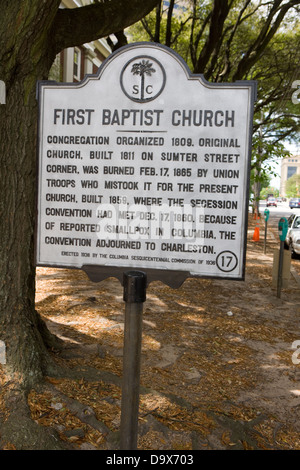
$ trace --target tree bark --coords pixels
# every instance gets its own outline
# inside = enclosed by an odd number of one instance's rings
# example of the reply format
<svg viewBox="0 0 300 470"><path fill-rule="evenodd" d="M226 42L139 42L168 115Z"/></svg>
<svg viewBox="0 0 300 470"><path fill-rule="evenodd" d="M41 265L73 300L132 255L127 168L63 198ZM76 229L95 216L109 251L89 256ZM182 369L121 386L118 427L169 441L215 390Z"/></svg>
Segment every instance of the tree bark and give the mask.
<svg viewBox="0 0 300 470"><path fill-rule="evenodd" d="M39 328L40 320L35 310L35 278L34 255L36 164L36 139L37 105L35 97L36 79L46 78L50 64L47 48L47 33L50 29L52 8L47 4L40 8L39 2L16 2L8 2L4 10L7 32L1 30L2 45L1 52L1 77L5 80L7 91L6 104L0 106L0 141L1 163L0 194L0 257L1 261L0 278L0 337L6 347L6 361L8 370L14 373L26 386L42 377L45 365L46 348Z"/></svg>
<svg viewBox="0 0 300 470"><path fill-rule="evenodd" d="M165 42L166 46L171 47L171 43L172 31L171 27L172 23L172 19L175 1L176 0L170 0L169 5L167 18L166 33Z"/></svg>
<svg viewBox="0 0 300 470"><path fill-rule="evenodd" d="M146 0L142 2L132 1L131 15L126 0L113 0L107 3L94 5L89 11L87 6L72 10L58 10L60 0L15 0L11 2L6 0L1 2L0 47L0 79L5 82L7 91L6 104L0 106L0 238L0 340L4 342L6 347L6 369L15 375L25 387L29 387L41 379L49 364L47 349L52 338L50 334L35 310L35 274L34 251L35 222L37 109L36 92L36 80L47 79L50 68L57 52L68 45L94 40L102 35L118 31L139 19L158 2L153 0ZM111 15L119 7L118 21L111 21ZM87 10L95 15L90 24L85 24L89 17ZM67 20L64 30L63 20ZM82 33L85 29L89 34Z"/></svg>
<svg viewBox="0 0 300 470"><path fill-rule="evenodd" d="M207 65L213 52L215 47L217 47L218 42L221 38L225 20L230 10L230 6L228 4L228 0L214 0L210 20L210 24L209 33L206 41L197 60L194 72L197 73L204 73Z"/></svg>
<svg viewBox="0 0 300 470"><path fill-rule="evenodd" d="M136 22L154 9L160 0L130 0L130 2L123 0L111 0L108 2L93 4L85 7L72 9L59 9L54 22L51 35L54 46L57 52L65 48L77 45L83 44L97 38L104 37L114 32L119 31Z"/></svg>

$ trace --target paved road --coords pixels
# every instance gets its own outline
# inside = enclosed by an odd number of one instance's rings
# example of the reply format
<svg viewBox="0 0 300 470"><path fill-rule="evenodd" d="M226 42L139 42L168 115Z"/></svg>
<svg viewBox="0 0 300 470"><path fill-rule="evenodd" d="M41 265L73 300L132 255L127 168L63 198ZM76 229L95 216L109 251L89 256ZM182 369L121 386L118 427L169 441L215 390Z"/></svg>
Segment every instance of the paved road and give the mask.
<svg viewBox="0 0 300 470"><path fill-rule="evenodd" d="M278 203L277 207L269 206L268 208L270 212L270 218L277 218L286 217L288 218L290 214L294 213L298 209L290 209L288 203L289 202L281 202L283 203ZM267 208L266 205L266 201L260 201L260 211L263 215L264 210Z"/></svg>
<svg viewBox="0 0 300 470"><path fill-rule="evenodd" d="M268 223L273 227L278 227L278 222L281 217L283 217L287 218L293 213L299 213L300 215L300 209L290 209L287 201L282 203L278 203L277 207L269 206L268 208L270 212L269 221ZM266 201L260 201L259 209L262 216L263 216L264 211L267 207L266 205Z"/></svg>

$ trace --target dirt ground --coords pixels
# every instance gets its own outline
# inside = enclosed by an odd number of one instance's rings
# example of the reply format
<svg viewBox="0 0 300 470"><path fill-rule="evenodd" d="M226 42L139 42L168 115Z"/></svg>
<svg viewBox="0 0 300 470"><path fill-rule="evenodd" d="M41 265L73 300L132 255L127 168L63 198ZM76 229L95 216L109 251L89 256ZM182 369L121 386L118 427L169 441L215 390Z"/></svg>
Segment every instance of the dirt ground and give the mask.
<svg viewBox="0 0 300 470"><path fill-rule="evenodd" d="M300 450L300 334L299 325L300 303L300 259L292 260L290 280L278 299L276 286L272 285L273 250L279 247L278 235L269 228L266 255L263 249L263 227L261 223L259 241L252 241L255 222L251 217L249 222L246 273L245 281L189 279L178 289L172 289L159 282L152 282L147 290L147 299L144 304L138 448L142 450L238 450L265 449ZM92 282L81 271L38 268L36 307L52 331L65 341L66 346L61 353L54 353L55 360L70 372L64 377L48 377L43 387L31 391L29 398L32 419L41 426L54 429L59 439L75 449L94 450L117 449L120 424L124 313L123 288L118 280L111 278L97 284Z"/></svg>

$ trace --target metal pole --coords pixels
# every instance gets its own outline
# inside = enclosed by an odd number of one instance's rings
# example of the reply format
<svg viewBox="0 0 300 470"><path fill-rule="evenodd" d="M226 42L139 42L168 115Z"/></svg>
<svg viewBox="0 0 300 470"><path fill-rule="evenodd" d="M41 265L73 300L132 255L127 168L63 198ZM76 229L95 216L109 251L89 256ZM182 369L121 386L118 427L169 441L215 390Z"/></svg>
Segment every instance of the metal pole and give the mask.
<svg viewBox="0 0 300 470"><path fill-rule="evenodd" d="M136 271L124 272L123 281L124 292L123 299L126 303L125 308L124 350L123 357L123 379L121 409L121 431L120 444L121 450L136 450L137 446L138 428L139 395L140 381L141 345L142 335L142 319L143 303L146 299L146 273Z"/></svg>
<svg viewBox="0 0 300 470"><path fill-rule="evenodd" d="M284 249L284 241L280 241L279 261L278 268L277 290L277 297L280 298L281 296L282 278L283 259Z"/></svg>
<svg viewBox="0 0 300 470"><path fill-rule="evenodd" d="M266 246L267 230L267 222L265 219L265 226L264 241L264 254L266 254Z"/></svg>

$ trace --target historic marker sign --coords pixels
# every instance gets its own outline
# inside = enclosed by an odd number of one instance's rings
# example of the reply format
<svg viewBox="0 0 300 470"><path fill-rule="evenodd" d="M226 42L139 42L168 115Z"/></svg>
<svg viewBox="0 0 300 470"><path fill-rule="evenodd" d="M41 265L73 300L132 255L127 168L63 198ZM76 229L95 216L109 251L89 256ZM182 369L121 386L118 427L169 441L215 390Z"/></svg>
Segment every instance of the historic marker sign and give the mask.
<svg viewBox="0 0 300 470"><path fill-rule="evenodd" d="M81 268L87 265L113 267L175 271L197 276L243 279L244 273L252 117L255 88L255 82L240 82L232 84L210 84L199 75L192 75L180 57L168 48L156 44L139 43L120 49L106 61L95 76L88 76L79 84L39 82L39 173L38 184L37 265Z"/></svg>

